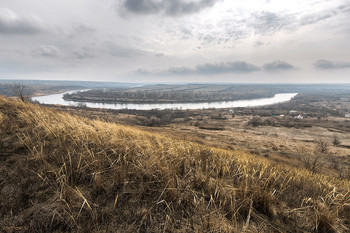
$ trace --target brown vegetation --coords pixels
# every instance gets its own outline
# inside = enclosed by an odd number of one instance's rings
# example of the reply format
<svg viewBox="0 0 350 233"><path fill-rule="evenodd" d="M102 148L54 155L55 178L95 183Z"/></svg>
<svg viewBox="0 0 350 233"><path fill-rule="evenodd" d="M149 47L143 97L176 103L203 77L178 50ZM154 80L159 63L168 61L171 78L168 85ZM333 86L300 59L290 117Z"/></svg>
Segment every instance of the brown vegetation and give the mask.
<svg viewBox="0 0 350 233"><path fill-rule="evenodd" d="M243 231L252 232L347 232L350 227L350 182L345 180L313 173L307 170L273 162L238 151L231 151L209 147L144 131L137 128L83 118L32 104L12 101L0 97L0 189L0 227L6 232L59 232L63 231L80 232L237 232Z"/></svg>
<svg viewBox="0 0 350 233"><path fill-rule="evenodd" d="M305 155L313 154L320 139L327 145L327 154L318 161L324 165L316 172L338 177L350 177L350 128L349 122L346 118L336 117L329 117L319 120L314 117L307 117L303 119L297 119L290 115L280 116L265 116L266 112L262 114L261 108L243 109L236 110L232 113L226 109L190 110L150 110L146 111L136 110L117 110L65 107L59 107L60 110L92 119L102 119L109 122L114 122L129 125L147 126L146 130L163 134L210 146L226 149L242 150L258 156L268 157L272 160L304 167L303 161L299 159L300 155L298 148L303 147L307 149ZM336 146L333 145L334 137L338 138L340 144ZM261 115L246 115L248 112ZM257 122L254 127L252 124L257 118Z"/></svg>

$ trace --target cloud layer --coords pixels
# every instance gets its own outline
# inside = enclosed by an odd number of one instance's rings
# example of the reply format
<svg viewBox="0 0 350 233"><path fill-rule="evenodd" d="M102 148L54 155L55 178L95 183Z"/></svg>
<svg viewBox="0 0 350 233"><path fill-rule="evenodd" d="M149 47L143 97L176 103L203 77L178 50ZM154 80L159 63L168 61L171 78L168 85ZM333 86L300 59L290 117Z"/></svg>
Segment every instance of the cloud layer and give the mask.
<svg viewBox="0 0 350 233"><path fill-rule="evenodd" d="M297 69L294 66L288 63L283 61L282 61L279 60L268 63L265 63L263 67L266 71L280 71L293 70Z"/></svg>
<svg viewBox="0 0 350 233"><path fill-rule="evenodd" d="M37 56L50 57L57 57L59 53L59 49L52 45L42 45L37 48L33 50L33 54Z"/></svg>
<svg viewBox="0 0 350 233"><path fill-rule="evenodd" d="M186 67L185 66L179 67L170 67L166 70L156 71L150 71L143 69L139 69L135 72L142 75L214 75L234 73L239 73L241 74L246 73L250 73L258 71L265 71L270 72L296 70L296 67L284 61L277 60L267 63L265 63L262 68L256 65L243 61L226 62L214 63L207 63L198 65L194 68Z"/></svg>
<svg viewBox="0 0 350 233"><path fill-rule="evenodd" d="M327 70L336 69L341 69L350 68L350 62L337 62L328 60L320 59L321 60L317 60L314 64L315 68L320 69L329 69Z"/></svg>
<svg viewBox="0 0 350 233"><path fill-rule="evenodd" d="M0 15L0 78L16 77L21 78L100 80L138 82L176 81L185 82L317 82L349 82L350 66L349 54L350 48L350 2L345 0L324 0L290 1L270 0L266 1L244 0L109 0L102 1L90 0L71 0L49 1L32 0L27 5L18 0L1 0Z"/></svg>
<svg viewBox="0 0 350 233"><path fill-rule="evenodd" d="M169 69L161 71L149 71L141 69L138 70L137 73L145 75L213 75L217 74L238 73L248 73L258 71L261 69L259 67L244 61L235 61L233 62L210 63L198 65L194 68L184 67L170 67Z"/></svg>
<svg viewBox="0 0 350 233"><path fill-rule="evenodd" d="M35 34L44 31L44 25L42 21L37 17L33 15L24 16L20 16L11 10L6 8L0 8L0 34Z"/></svg>
<svg viewBox="0 0 350 233"><path fill-rule="evenodd" d="M191 0L188 1L184 0L163 0L159 1L153 0L124 0L120 2L120 3L122 14L128 13L135 14L145 15L152 14L160 14L168 16L179 16L191 14L199 12L204 9L213 6L217 2L222 0L201 0L197 1Z"/></svg>

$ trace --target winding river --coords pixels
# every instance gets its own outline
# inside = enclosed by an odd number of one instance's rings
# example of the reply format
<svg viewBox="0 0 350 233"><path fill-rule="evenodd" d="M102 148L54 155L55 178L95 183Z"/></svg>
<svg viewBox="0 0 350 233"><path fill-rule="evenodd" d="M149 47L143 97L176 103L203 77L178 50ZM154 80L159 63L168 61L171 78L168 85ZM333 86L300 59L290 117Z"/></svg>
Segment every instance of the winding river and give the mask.
<svg viewBox="0 0 350 233"><path fill-rule="evenodd" d="M53 104L69 106L84 106L92 108L117 109L125 109L146 110L157 109L161 110L168 109L180 109L184 110L189 109L198 109L221 108L248 107L270 105L274 104L289 101L299 93L283 93L277 94L273 97L267 98L263 98L247 100L226 101L216 102L190 103L149 103L145 104L141 103L99 103L85 102L67 101L62 98L65 93L73 93L78 91L69 91L64 93L49 95L42 96L32 97L32 101L36 101L42 104Z"/></svg>

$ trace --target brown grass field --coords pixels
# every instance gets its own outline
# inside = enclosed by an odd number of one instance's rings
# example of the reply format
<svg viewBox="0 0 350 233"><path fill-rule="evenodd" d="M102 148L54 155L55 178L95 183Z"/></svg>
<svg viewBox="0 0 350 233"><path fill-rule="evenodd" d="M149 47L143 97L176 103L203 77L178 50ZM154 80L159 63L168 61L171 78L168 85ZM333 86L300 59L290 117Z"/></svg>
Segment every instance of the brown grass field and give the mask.
<svg viewBox="0 0 350 233"><path fill-rule="evenodd" d="M312 171L341 178L350 179L350 119L337 116L329 116L319 119L315 116L309 116L301 120L296 119L291 116L277 117L268 116L262 117L256 117L257 114L268 115L257 108L253 111L248 109L241 115L237 114L233 116L229 113L229 109L187 110L182 111L178 110L148 111L116 110L52 106L56 109L79 116L83 116L92 119L102 119L106 121L126 125L135 125L147 131L159 133L163 135L185 140L208 146L230 150L239 150L260 157L267 157L271 160L279 162L293 164L293 166L309 168L313 166ZM325 143L326 151L320 152L318 147L320 142ZM249 123L256 118L263 124L253 125ZM310 156L312 161L305 161L305 154L307 160ZM338 144L333 144L336 137ZM336 106L344 104L340 101ZM318 162L312 166L310 162Z"/></svg>
<svg viewBox="0 0 350 233"><path fill-rule="evenodd" d="M253 155L240 147L225 148L217 143L210 145L202 145L200 140L196 143L173 130L173 133L150 132L149 128L124 125L86 118L34 104L10 100L0 96L0 229L4 232L348 232L350 228L350 180L323 172L316 172L293 163L288 163L267 157ZM304 158L311 158L308 149L299 153ZM253 144L248 137L240 140ZM246 132L238 131L232 134L242 135ZM231 138L232 146L237 138ZM185 127L197 127L189 124Z"/></svg>

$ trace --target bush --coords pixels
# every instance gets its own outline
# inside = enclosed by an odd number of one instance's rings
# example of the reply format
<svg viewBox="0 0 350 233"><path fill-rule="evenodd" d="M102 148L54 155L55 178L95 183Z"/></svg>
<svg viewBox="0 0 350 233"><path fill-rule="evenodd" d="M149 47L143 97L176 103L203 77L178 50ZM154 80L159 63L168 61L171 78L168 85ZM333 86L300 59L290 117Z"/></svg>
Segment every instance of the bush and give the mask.
<svg viewBox="0 0 350 233"><path fill-rule="evenodd" d="M317 140L316 141L316 153L318 152L323 154L327 153L329 148L327 147L329 147L328 143L324 141L321 139Z"/></svg>
<svg viewBox="0 0 350 233"><path fill-rule="evenodd" d="M315 173L323 166L324 162L322 161L322 157L319 153L311 151L305 148L300 148L298 152L298 157L300 161L301 161L305 168L313 173Z"/></svg>
<svg viewBox="0 0 350 233"><path fill-rule="evenodd" d="M339 146L341 142L340 141L338 136L334 136L333 141L333 145L335 146Z"/></svg>
<svg viewBox="0 0 350 233"><path fill-rule="evenodd" d="M261 125L262 125L263 121L262 123L261 117L255 116L250 120L248 121L248 125L251 125L255 127Z"/></svg>

